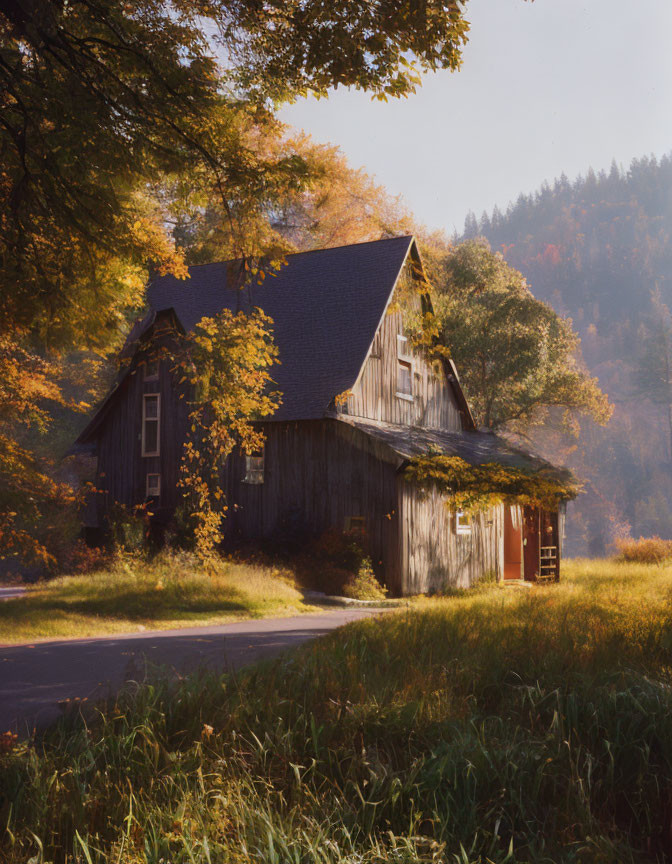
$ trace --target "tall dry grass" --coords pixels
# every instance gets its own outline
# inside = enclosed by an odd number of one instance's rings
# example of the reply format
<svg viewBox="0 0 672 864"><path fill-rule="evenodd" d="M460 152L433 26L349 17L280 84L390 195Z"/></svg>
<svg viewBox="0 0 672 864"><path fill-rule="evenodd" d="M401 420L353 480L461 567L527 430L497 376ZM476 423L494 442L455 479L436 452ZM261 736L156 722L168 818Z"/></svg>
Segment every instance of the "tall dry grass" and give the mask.
<svg viewBox="0 0 672 864"><path fill-rule="evenodd" d="M239 563L224 560L214 561L205 568L191 553L166 551L150 559L125 555L114 560L97 572L62 576L37 586L25 597L0 605L0 642L17 642L48 638L86 637L110 633L131 632L139 628L164 629L221 623L242 618L295 614L310 610L290 573L269 566Z"/></svg>
<svg viewBox="0 0 672 864"><path fill-rule="evenodd" d="M527 591L491 587L449 598L424 601L402 612L352 625L277 661L228 678L202 674L174 683L160 676L152 685L130 688L92 719L67 718L38 742L14 751L1 765L2 861L165 862L270 862L293 864L416 864L420 862L664 862L672 857L672 572L669 568L587 561L566 565L563 583Z"/></svg>
<svg viewBox="0 0 672 864"><path fill-rule="evenodd" d="M672 560L672 540L665 540L656 536L651 538L627 539L617 540L616 544L619 558L623 561L632 563L655 564L662 564Z"/></svg>

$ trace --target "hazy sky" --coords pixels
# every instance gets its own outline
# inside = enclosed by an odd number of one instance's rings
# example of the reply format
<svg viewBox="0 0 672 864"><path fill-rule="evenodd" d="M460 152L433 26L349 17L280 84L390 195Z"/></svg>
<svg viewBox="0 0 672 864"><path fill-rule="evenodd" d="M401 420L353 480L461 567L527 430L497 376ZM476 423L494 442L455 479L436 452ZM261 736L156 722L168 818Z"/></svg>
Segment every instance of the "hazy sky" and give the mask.
<svg viewBox="0 0 672 864"><path fill-rule="evenodd" d="M393 194L401 194L419 221L433 227L461 229L467 210L482 211L507 202L564 172L572 177L589 167L608 168L613 157L626 168L632 158L652 153L659 156L672 150L672 0L470 0L466 14L473 27L460 72L429 75L416 95L400 101L373 102L369 95L340 89L327 100L306 99L282 111L283 120L312 134L316 141L338 143L354 167L364 167Z"/></svg>

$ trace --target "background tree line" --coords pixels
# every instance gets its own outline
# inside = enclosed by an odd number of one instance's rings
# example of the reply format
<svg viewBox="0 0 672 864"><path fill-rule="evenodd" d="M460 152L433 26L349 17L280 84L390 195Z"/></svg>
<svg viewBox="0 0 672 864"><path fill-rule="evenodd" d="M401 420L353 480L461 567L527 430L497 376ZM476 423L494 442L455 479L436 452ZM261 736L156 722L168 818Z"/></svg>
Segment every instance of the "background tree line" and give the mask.
<svg viewBox="0 0 672 864"><path fill-rule="evenodd" d="M586 423L578 440L570 441L547 431L536 438L550 455L561 454L586 481L586 493L569 507L570 549L599 555L621 533L672 538L672 389L670 381L672 323L669 310L672 294L672 153L661 158L647 157L633 160L627 171L613 163L609 172L589 172L571 181L564 175L551 184L545 182L535 194L523 195L504 212L497 208L478 219L472 214L467 217L462 238L482 236L530 281L536 296L570 319L580 337L584 362L614 404L614 417L605 429Z"/></svg>

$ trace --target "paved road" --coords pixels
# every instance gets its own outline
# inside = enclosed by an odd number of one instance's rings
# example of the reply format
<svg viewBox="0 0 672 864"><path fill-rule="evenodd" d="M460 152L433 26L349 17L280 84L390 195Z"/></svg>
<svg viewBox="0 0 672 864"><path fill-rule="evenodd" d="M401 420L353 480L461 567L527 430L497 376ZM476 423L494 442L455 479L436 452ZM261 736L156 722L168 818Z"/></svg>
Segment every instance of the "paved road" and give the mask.
<svg viewBox="0 0 672 864"><path fill-rule="evenodd" d="M274 655L349 622L381 613L377 610L359 608L286 618L264 619L217 626L137 633L130 635L78 640L54 641L0 647L0 733L10 729L21 734L56 719L62 711L58 704L70 699L89 699L104 698L128 680L137 680L143 676L145 658L152 663L171 667L178 671L187 671L202 667L231 670Z"/></svg>
<svg viewBox="0 0 672 864"><path fill-rule="evenodd" d="M26 593L26 588L19 586L11 586L9 587L0 587L0 601L22 596Z"/></svg>

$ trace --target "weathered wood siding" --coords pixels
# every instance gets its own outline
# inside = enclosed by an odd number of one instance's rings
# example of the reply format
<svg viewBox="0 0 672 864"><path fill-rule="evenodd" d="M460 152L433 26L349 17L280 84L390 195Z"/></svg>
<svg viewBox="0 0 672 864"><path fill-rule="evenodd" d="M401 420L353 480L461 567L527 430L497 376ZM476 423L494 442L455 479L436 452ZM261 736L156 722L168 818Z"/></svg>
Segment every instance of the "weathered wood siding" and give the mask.
<svg viewBox="0 0 672 864"><path fill-rule="evenodd" d="M404 335L403 314L395 292L392 302L379 327L359 378L346 402L337 408L343 413L359 417L402 425L409 425L458 431L462 428L459 410L443 369L428 362L419 351L411 351L413 371L413 397L411 401L397 396L398 359L397 336Z"/></svg>
<svg viewBox="0 0 672 864"><path fill-rule="evenodd" d="M436 490L425 492L410 484L400 474L398 484L398 508L400 521L399 554L401 565L401 580L399 594L416 594L439 590L449 587L468 588L485 574L491 573L502 579L503 555L503 506L498 506L474 516L471 534L456 534L455 515L446 506L444 496Z"/></svg>
<svg viewBox="0 0 672 864"><path fill-rule="evenodd" d="M158 380L144 382L142 367L137 365L137 357L132 370L121 385L114 404L101 427L97 442L98 466L96 486L100 491L96 496L97 524L103 524L105 515L112 504L119 503L129 508L146 501L146 480L148 472L161 474L161 496L152 508L159 518L168 518L177 504L177 483L183 443L186 434L187 410L186 400L180 400L166 359L160 362ZM141 450L142 418L142 396L147 393L158 393L160 397L160 456L143 457Z"/></svg>
<svg viewBox="0 0 672 864"><path fill-rule="evenodd" d="M398 554L396 501L397 463L382 446L362 433L335 420L263 424L266 437L264 452L264 483L258 485L245 483L245 456L238 451L230 457L225 468L224 486L231 506L226 526L227 538L236 542L260 539L282 538L297 539L304 535L318 535L328 529L343 531L348 517L363 517L369 550L376 570L394 591L400 583Z"/></svg>

